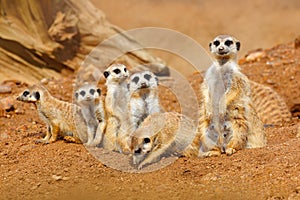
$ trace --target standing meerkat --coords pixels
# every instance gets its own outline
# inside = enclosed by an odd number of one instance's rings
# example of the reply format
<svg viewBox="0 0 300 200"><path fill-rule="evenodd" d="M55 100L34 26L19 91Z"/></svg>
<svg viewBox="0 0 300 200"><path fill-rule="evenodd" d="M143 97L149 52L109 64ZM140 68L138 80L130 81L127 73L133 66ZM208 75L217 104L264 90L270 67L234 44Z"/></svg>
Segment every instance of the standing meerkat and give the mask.
<svg viewBox="0 0 300 200"><path fill-rule="evenodd" d="M107 116L107 125L103 140L103 147L109 150L114 150L122 152L122 150L117 143L118 134L123 134L122 132L128 131L128 123L129 125L127 106L128 105L129 93L127 86L127 82L126 81L129 76L129 72L126 66L122 64L113 64L105 70L103 74L106 79L105 85L107 86L107 91L105 99L105 108Z"/></svg>
<svg viewBox="0 0 300 200"><path fill-rule="evenodd" d="M206 73L201 89L203 98L202 108L204 112L204 118L200 124L201 138L201 145L199 153L200 156L217 156L224 152L229 156L241 149L246 148L263 147L266 143L265 135L262 122L260 121L252 104L250 87L248 78L240 72L240 69L236 61L238 52L240 48L240 42L233 37L228 35L219 35L209 44L210 50L214 57L215 61Z"/></svg>
<svg viewBox="0 0 300 200"><path fill-rule="evenodd" d="M139 169L143 168L144 166L158 161L164 156L173 155L171 154L180 155L184 155L189 154L189 147L192 141L196 134L197 128L194 121L183 115L178 113L172 112L167 112L163 113L156 113L149 115L133 133L131 136L131 141L130 148L133 155L132 159L134 165Z"/></svg>
<svg viewBox="0 0 300 200"><path fill-rule="evenodd" d="M41 85L33 85L21 93L17 98L17 100L21 101L35 104L39 115L42 120L46 123L47 127L47 133L45 137L37 142L47 143L51 143L56 141L59 136L63 136L65 140L72 142L81 143L85 143L87 140L86 126L83 118L81 114L81 110L79 106L67 102L61 101L55 98L50 94L46 88Z"/></svg>
<svg viewBox="0 0 300 200"><path fill-rule="evenodd" d="M136 73L131 76L128 84L129 92L129 103L128 105L130 122L134 130L136 129L147 116L151 114L160 112L160 107L158 93L158 79L152 72L148 71Z"/></svg>
<svg viewBox="0 0 300 200"><path fill-rule="evenodd" d="M102 96L101 95L101 90L95 86L90 84L85 84L77 90L75 92L75 99L77 103L81 108L81 111L87 125L88 140L86 144L88 146L96 146L101 143L103 133L104 133L105 128L106 124L105 113Z"/></svg>

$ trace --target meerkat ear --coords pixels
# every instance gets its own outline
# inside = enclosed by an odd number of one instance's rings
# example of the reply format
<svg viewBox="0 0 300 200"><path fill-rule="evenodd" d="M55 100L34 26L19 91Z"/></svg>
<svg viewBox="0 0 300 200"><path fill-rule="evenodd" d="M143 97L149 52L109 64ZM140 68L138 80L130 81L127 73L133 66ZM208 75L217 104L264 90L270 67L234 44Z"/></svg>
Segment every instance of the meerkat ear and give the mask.
<svg viewBox="0 0 300 200"><path fill-rule="evenodd" d="M96 90L99 95L101 95L101 89L100 88L96 88L98 89Z"/></svg>
<svg viewBox="0 0 300 200"><path fill-rule="evenodd" d="M36 100L40 100L40 93L39 92L35 92L34 95L36 99Z"/></svg>
<svg viewBox="0 0 300 200"><path fill-rule="evenodd" d="M77 100L79 95L78 92L75 93L75 97Z"/></svg>
<svg viewBox="0 0 300 200"><path fill-rule="evenodd" d="M210 51L211 51L212 41L211 43L210 41L209 46Z"/></svg>
<svg viewBox="0 0 300 200"><path fill-rule="evenodd" d="M157 85L159 84L159 80L156 76L155 78Z"/></svg>
<svg viewBox="0 0 300 200"><path fill-rule="evenodd" d="M241 45L239 41L237 43L236 41L236 46L238 52L240 49L240 47Z"/></svg>
<svg viewBox="0 0 300 200"><path fill-rule="evenodd" d="M127 87L128 91L130 88L130 84L128 82Z"/></svg>
<svg viewBox="0 0 300 200"><path fill-rule="evenodd" d="M107 71L106 71L103 73L105 78L107 78L108 77L110 73Z"/></svg>

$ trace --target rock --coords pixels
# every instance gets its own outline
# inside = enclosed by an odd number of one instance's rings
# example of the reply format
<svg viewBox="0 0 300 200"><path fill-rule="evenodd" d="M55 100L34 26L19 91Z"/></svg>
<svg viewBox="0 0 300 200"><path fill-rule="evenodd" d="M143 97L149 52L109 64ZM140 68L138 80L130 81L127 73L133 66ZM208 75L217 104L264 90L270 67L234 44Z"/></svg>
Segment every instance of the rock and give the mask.
<svg viewBox="0 0 300 200"><path fill-rule="evenodd" d="M0 110L4 110L8 112L11 111L15 110L14 109L14 105L15 101L12 97L5 97L7 98L0 99Z"/></svg>
<svg viewBox="0 0 300 200"><path fill-rule="evenodd" d="M11 93L12 92L12 88L10 86L4 85L0 85L0 94Z"/></svg>
<svg viewBox="0 0 300 200"><path fill-rule="evenodd" d="M52 178L56 181L62 180L64 178L62 176L54 175L52 175Z"/></svg>

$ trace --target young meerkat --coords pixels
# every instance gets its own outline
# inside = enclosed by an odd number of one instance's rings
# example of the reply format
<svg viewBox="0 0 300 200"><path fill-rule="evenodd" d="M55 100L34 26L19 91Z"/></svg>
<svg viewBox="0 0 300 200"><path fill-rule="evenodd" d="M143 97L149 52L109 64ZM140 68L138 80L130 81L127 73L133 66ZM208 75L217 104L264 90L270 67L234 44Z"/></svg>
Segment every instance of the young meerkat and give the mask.
<svg viewBox="0 0 300 200"><path fill-rule="evenodd" d="M190 154L189 152L190 148L189 147L193 140L196 134L197 128L194 121L183 115L178 113L172 112L167 112L163 113L156 113L149 115L133 133L131 136L131 141L130 148L133 156L132 158L133 164L137 166L138 169L142 169L146 165L159 161L162 157L174 154L177 155L183 155Z"/></svg>
<svg viewBox="0 0 300 200"><path fill-rule="evenodd" d="M28 88L20 94L17 98L17 100L30 103L34 103L38 111L40 118L46 123L47 127L47 132L46 136L42 139L36 141L43 143L51 143L57 140L58 136L62 136L66 140L71 142L80 143L85 143L87 140L86 125L82 116L80 107L74 104L58 100L51 95L46 88L41 85L33 85Z"/></svg>
<svg viewBox="0 0 300 200"><path fill-rule="evenodd" d="M152 72L148 71L140 72L131 75L128 85L129 91L129 103L128 105L130 122L133 127L133 130L135 130L147 116L151 114L160 112L160 107L158 93L158 79Z"/></svg>
<svg viewBox="0 0 300 200"><path fill-rule="evenodd" d="M236 61L237 53L240 48L240 42L233 37L228 35L219 35L209 44L210 50L214 57L215 61L206 73L201 90L204 98L202 106L204 117L200 124L201 138L201 145L199 155L204 157L211 156L217 156L223 153L230 155L241 149L246 148L262 147L266 145L265 134L261 120L258 117L252 104L250 87L248 78L240 72L240 69Z"/></svg>
<svg viewBox="0 0 300 200"><path fill-rule="evenodd" d="M119 134L121 135L129 129L128 126L129 122L128 117L127 104L128 106L129 92L127 87L127 83L126 81L129 76L129 72L126 66L122 64L113 64L105 70L103 74L106 79L107 93L105 99L105 108L107 116L107 125L103 140L103 146L105 149L118 151L122 152L125 150L117 143L117 138Z"/></svg>
<svg viewBox="0 0 300 200"><path fill-rule="evenodd" d="M87 125L88 140L86 144L88 146L97 146L101 142L103 134L105 130L106 124L105 113L102 96L101 95L101 90L94 85L90 84L85 84L77 90L75 92L75 99L77 104L81 107L81 111Z"/></svg>

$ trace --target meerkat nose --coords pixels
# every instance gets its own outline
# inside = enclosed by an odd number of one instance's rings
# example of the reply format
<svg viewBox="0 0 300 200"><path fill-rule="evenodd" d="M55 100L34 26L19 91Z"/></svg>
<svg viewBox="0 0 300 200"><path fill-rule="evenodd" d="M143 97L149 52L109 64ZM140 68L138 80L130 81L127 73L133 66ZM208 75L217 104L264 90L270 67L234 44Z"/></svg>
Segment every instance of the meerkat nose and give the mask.
<svg viewBox="0 0 300 200"><path fill-rule="evenodd" d="M219 50L222 51L224 50L224 47L219 47Z"/></svg>
<svg viewBox="0 0 300 200"><path fill-rule="evenodd" d="M225 146L222 146L221 148L221 152L224 153L226 152L226 150Z"/></svg>
<svg viewBox="0 0 300 200"><path fill-rule="evenodd" d="M146 87L147 86L146 83L141 83L141 84L142 87Z"/></svg>

